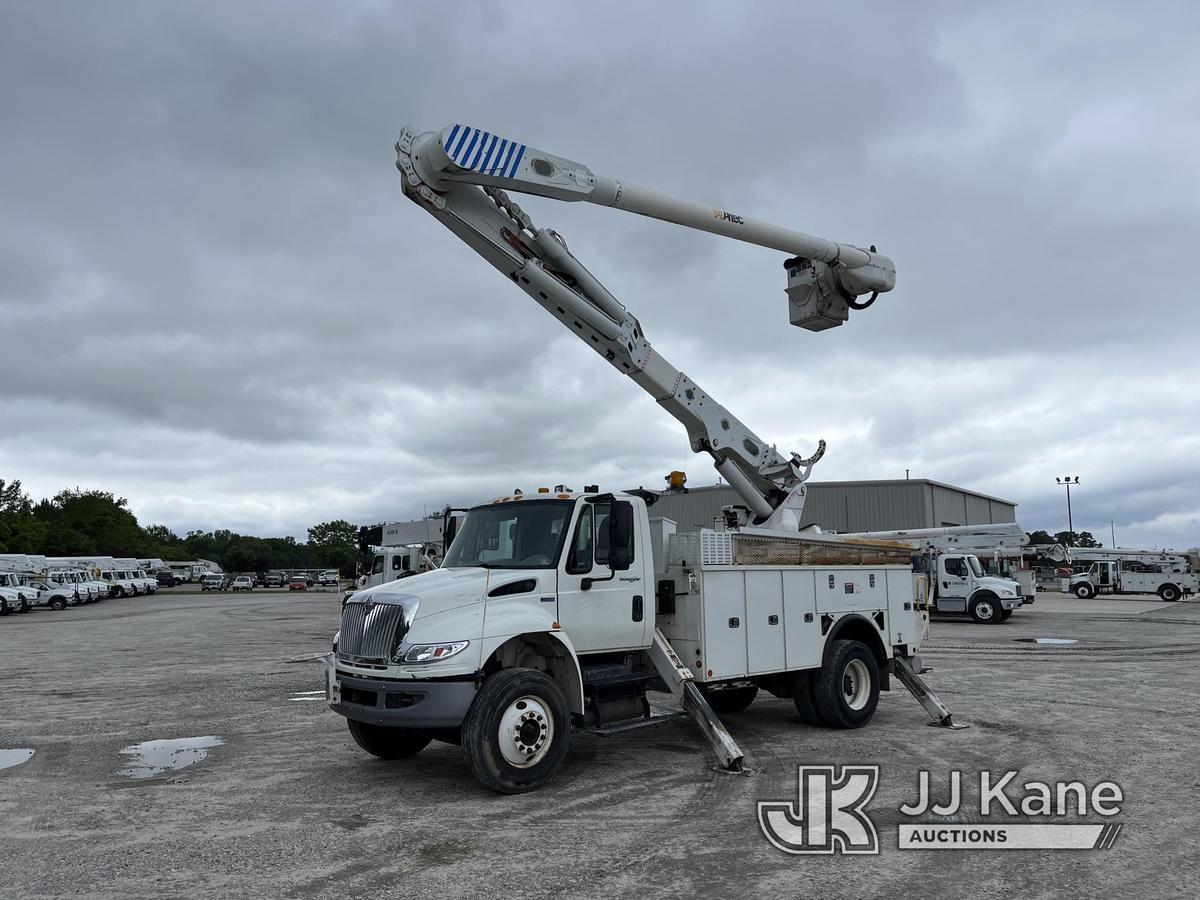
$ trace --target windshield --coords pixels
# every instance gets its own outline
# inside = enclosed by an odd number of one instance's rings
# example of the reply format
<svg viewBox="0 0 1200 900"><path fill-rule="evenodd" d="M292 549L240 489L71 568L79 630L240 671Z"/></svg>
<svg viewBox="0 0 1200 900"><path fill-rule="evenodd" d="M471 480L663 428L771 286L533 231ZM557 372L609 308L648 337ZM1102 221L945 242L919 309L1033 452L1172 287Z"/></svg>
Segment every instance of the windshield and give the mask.
<svg viewBox="0 0 1200 900"><path fill-rule="evenodd" d="M553 568L557 563L574 501L520 501L474 508L468 512L444 560L443 568L480 566L500 568L529 569Z"/></svg>
<svg viewBox="0 0 1200 900"><path fill-rule="evenodd" d="M974 556L966 556L967 562L973 575L978 578L983 577L984 573L981 565L978 559Z"/></svg>

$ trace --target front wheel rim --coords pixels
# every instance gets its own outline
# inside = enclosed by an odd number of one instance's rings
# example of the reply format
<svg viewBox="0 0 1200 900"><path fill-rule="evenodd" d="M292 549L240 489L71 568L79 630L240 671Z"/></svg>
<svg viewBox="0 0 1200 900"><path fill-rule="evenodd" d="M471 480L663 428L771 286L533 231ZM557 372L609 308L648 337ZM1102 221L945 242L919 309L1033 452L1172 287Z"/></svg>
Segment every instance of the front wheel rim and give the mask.
<svg viewBox="0 0 1200 900"><path fill-rule="evenodd" d="M507 707L501 717L498 729L499 744L502 756L513 767L525 769L535 766L547 756L554 738L554 722L549 710L540 698L530 695L519 697Z"/></svg>
<svg viewBox="0 0 1200 900"><path fill-rule="evenodd" d="M870 694L870 673L864 661L856 659L850 661L847 665L843 675L843 694L846 702L850 709L859 711L866 707Z"/></svg>
<svg viewBox="0 0 1200 900"><path fill-rule="evenodd" d="M987 601L981 601L977 606L977 616L982 619L990 619L992 616L994 611L992 605Z"/></svg>

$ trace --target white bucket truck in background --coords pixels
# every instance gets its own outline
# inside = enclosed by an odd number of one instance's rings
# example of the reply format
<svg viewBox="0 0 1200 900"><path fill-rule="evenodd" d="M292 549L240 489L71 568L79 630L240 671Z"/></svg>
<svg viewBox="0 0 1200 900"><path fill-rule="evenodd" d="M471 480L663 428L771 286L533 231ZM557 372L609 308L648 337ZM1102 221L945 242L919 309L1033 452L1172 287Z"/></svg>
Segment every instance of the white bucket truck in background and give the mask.
<svg viewBox="0 0 1200 900"><path fill-rule="evenodd" d="M98 579L108 585L108 597L133 596L141 592L139 587L131 577L119 571L115 559L110 556L81 556L77 557L54 557L49 559L52 564L62 564L88 567Z"/></svg>
<svg viewBox="0 0 1200 900"><path fill-rule="evenodd" d="M53 583L43 578L43 569L34 557L7 554L0 557L0 582L5 582L7 587L16 588L27 601L29 606L46 606L57 611L65 609L75 598L74 586Z"/></svg>
<svg viewBox="0 0 1200 900"><path fill-rule="evenodd" d="M1081 599L1088 599L1102 593L1117 594L1155 594L1164 601L1173 602L1198 591L1200 577L1194 572L1188 571L1182 558L1176 562L1144 562L1135 558L1112 557L1092 560L1083 571L1077 572L1066 579L1066 589ZM1075 561L1075 551L1071 558Z"/></svg>
<svg viewBox="0 0 1200 900"><path fill-rule="evenodd" d="M114 560L121 574L133 582L136 589L135 593L146 594L154 594L158 588L157 578L153 577L146 572L138 559L130 558L119 558Z"/></svg>
<svg viewBox="0 0 1200 900"><path fill-rule="evenodd" d="M1027 542L1027 536L1015 523L1005 524L866 532L843 535L847 539L890 540L907 542L920 562L920 569L928 574L931 588L930 611L942 614L965 614L980 624L996 624L1008 620L1022 605L1034 603L1035 587L1030 569L1026 589L1017 579L988 575L976 554L1000 558L1013 558Z"/></svg>

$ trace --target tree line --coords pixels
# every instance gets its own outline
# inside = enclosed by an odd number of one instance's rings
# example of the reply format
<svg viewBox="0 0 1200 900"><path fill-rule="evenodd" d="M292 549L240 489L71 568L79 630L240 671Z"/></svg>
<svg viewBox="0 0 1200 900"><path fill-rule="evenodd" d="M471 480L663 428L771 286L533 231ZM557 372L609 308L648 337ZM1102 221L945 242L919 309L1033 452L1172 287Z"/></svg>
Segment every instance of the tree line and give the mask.
<svg viewBox="0 0 1200 900"><path fill-rule="evenodd" d="M1029 543L1034 545L1055 544L1060 544L1067 547L1094 548L1099 548L1103 546L1089 531L1078 532L1068 531L1061 531L1052 535L1043 530L1037 530L1029 533Z"/></svg>
<svg viewBox="0 0 1200 900"><path fill-rule="evenodd" d="M101 490L64 489L52 497L35 502L22 488L20 480L0 481L0 553L33 554L49 556L111 556L119 558L160 558L164 560L206 559L215 561L226 571L263 571L271 569L339 568L346 575L352 574L359 555L357 527L342 519L318 524L307 529L308 542L297 542L292 536L266 538L239 534L230 530L192 531L181 537L164 525L140 526L126 499Z"/></svg>

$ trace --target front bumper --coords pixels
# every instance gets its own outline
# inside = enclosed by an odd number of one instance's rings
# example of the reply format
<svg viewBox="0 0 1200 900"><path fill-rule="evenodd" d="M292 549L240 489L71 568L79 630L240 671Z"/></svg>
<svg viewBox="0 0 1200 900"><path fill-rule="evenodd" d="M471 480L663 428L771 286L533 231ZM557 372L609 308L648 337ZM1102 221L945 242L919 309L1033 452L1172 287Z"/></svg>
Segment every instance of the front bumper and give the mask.
<svg viewBox="0 0 1200 900"><path fill-rule="evenodd" d="M327 699L332 710L349 719L379 726L414 728L456 728L460 726L476 694L475 681L396 681L351 675L337 670L328 658L326 665Z"/></svg>
<svg viewBox="0 0 1200 900"><path fill-rule="evenodd" d="M1000 598L1000 602L1003 609L1008 610L1012 610L1019 609L1023 603L1022 597L1017 597L1008 597Z"/></svg>

